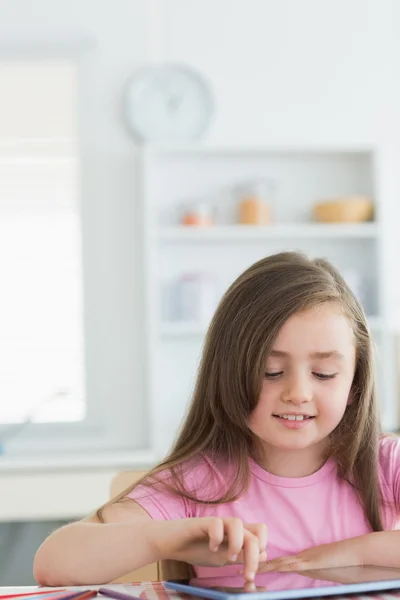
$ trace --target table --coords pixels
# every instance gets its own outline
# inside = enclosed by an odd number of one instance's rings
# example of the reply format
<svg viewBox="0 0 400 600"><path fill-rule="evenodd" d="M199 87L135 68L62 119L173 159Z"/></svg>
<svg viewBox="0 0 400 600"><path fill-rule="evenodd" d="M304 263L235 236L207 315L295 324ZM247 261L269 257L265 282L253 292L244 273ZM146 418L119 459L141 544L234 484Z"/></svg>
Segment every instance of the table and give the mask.
<svg viewBox="0 0 400 600"><path fill-rule="evenodd" d="M143 591L139 595L142 600L187 600L191 597L185 594L180 594L172 590L166 590L160 581L154 582L139 582L132 584L116 584L106 587L127 588L131 585L136 585L141 587ZM354 594L347 596L336 596L337 600L400 600L400 592L384 591L381 593L375 593L359 595ZM10 586L6 587L0 587L0 596L8 594L16 594L29 592L38 590L39 586ZM84 589L97 589L103 586L95 585L90 586L75 586L75 588ZM99 599L108 600L103 596L98 596ZM42 590L52 589L53 588L43 587ZM333 596L325 600L332 600ZM194 596L192 600L196 600ZM317 597L315 600L319 600Z"/></svg>

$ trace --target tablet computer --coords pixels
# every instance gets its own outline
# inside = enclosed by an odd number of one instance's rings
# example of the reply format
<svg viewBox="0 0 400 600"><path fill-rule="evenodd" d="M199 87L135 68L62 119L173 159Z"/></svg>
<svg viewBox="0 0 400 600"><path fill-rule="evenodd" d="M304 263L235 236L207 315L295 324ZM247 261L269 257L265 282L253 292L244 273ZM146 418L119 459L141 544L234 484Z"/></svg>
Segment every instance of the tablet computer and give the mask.
<svg viewBox="0 0 400 600"><path fill-rule="evenodd" d="M281 573L277 572L257 573L254 584L243 583L243 578L233 577L225 577L209 579L197 579L189 581L177 580L164 581L165 588L198 597L213 600L288 600L318 597L340 596L353 594L360 595L371 593L386 592L391 589L394 595L396 589L400 597L400 569L395 569L365 566L367 567L350 567L299 572Z"/></svg>

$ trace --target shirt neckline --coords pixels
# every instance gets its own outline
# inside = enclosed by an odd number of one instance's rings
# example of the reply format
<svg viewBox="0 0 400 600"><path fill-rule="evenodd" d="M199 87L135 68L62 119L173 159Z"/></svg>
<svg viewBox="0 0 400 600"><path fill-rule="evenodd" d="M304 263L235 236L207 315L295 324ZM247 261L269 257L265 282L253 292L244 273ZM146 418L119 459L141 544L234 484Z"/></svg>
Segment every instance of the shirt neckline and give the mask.
<svg viewBox="0 0 400 600"><path fill-rule="evenodd" d="M272 485L282 487L293 488L310 486L316 484L330 474L335 469L336 465L335 461L332 459L328 459L322 466L322 467L312 474L302 477L282 477L268 472L253 460L251 458L250 463L250 470L256 477Z"/></svg>

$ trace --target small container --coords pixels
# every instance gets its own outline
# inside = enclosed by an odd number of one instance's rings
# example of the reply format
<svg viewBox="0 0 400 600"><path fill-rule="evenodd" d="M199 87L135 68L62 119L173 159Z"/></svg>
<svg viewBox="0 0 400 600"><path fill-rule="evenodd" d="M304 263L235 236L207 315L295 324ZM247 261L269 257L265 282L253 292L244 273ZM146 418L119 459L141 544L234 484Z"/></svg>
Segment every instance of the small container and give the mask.
<svg viewBox="0 0 400 600"><path fill-rule="evenodd" d="M204 324L208 324L212 317L217 304L216 285L215 279L210 273L197 272L184 274L180 277L177 283L176 290L176 304L178 308L177 315L180 320Z"/></svg>
<svg viewBox="0 0 400 600"><path fill-rule="evenodd" d="M245 185L237 186L236 191L238 202L238 220L240 224L253 225L269 225L272 221L272 198L273 188L271 183L267 182L256 182Z"/></svg>
<svg viewBox="0 0 400 600"><path fill-rule="evenodd" d="M214 224L214 217L212 208L208 204L204 203L200 203L188 208L184 211L182 215L181 220L182 225L187 226L196 226L205 227L210 226Z"/></svg>

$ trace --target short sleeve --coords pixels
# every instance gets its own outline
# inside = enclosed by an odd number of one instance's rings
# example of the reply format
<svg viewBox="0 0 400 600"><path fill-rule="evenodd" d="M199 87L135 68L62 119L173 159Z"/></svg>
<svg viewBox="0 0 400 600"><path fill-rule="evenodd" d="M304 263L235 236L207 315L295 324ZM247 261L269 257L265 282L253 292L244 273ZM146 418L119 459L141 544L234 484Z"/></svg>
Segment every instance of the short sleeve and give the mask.
<svg viewBox="0 0 400 600"><path fill-rule="evenodd" d="M177 495L170 491L162 489L158 486L142 485L144 484L135 487L127 496L137 502L153 519L160 520L168 520L186 518L191 516L187 500Z"/></svg>
<svg viewBox="0 0 400 600"><path fill-rule="evenodd" d="M157 480L154 484L150 481L135 487L127 496L137 502L153 519L168 520L204 516L205 506L211 501L215 501L223 494L226 487L226 482L225 478L213 462L207 458L203 457L194 462L182 465L181 474L183 488L193 499L185 498L162 484L171 484L173 480L169 471L163 471L156 476Z"/></svg>

